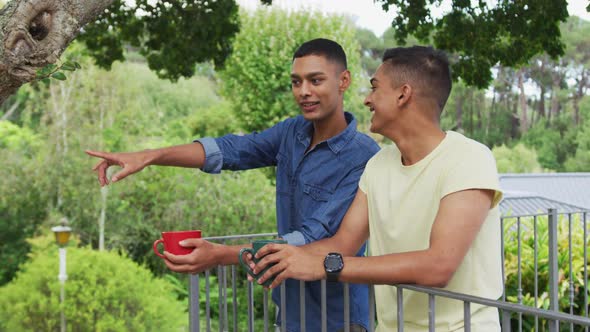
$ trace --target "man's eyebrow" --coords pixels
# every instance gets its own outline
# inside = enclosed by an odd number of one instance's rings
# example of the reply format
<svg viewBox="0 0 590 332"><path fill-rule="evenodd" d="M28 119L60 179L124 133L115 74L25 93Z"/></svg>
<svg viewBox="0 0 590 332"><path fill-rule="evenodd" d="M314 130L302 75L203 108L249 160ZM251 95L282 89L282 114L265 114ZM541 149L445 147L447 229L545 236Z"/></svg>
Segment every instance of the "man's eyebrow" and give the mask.
<svg viewBox="0 0 590 332"><path fill-rule="evenodd" d="M304 75L306 78L310 78L321 75L325 75L325 73L321 71L316 71L318 72L311 72ZM295 73L291 73L291 78L301 78L301 76Z"/></svg>

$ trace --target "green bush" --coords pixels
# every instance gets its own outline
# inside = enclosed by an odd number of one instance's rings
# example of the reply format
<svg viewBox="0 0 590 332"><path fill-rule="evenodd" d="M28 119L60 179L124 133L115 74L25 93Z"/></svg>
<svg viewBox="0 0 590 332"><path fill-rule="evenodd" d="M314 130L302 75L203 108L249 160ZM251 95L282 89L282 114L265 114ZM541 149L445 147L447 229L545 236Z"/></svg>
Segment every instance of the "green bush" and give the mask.
<svg viewBox="0 0 590 332"><path fill-rule="evenodd" d="M579 214L572 215L571 227L572 241L572 272L574 287L573 315L585 315L584 306L584 294L590 295L589 290L585 288L584 271L584 249L590 242L584 243L583 232L583 224ZM534 235L534 218L521 218L521 273L522 303L528 306L535 307L535 280L534 257L535 240ZM558 258L558 288L559 310L566 313L570 313L570 298L569 233L569 223L567 217L560 215L558 223ZM538 294L536 308L549 309L549 299L548 234L548 222L547 217L538 217L536 222L537 228L537 267L536 275L538 282ZM508 301L518 303L518 243L516 218L506 218L504 222L505 232L505 258L506 296ZM526 315L523 319L523 326L527 331L534 330L534 317ZM517 328L518 318L513 314L513 329ZM547 331L547 322L540 320L540 325ZM567 326L569 332L569 324L562 324Z"/></svg>
<svg viewBox="0 0 590 332"><path fill-rule="evenodd" d="M497 163L498 173L535 173L541 171L541 167L538 161L536 152L519 143L512 148L502 145L498 147L494 147L492 151Z"/></svg>
<svg viewBox="0 0 590 332"><path fill-rule="evenodd" d="M60 319L60 308L63 309L67 322L68 331L174 331L185 330L188 325L187 307L177 300L171 284L163 280L155 278L149 271L126 258L111 252L100 252L85 248L67 247L67 269L68 279L65 285L65 302L60 306L60 284L57 279L58 269L58 251L50 235L36 239L30 259L19 272L14 280L0 289L0 330L9 331L55 331L59 329Z"/></svg>

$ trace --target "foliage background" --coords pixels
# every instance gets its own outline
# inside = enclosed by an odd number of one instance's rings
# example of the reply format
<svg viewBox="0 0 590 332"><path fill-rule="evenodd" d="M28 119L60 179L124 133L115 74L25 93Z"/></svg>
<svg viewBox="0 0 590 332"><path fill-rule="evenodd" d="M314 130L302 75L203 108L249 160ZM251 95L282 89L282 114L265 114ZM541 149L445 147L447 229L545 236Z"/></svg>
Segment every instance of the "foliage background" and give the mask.
<svg viewBox="0 0 590 332"><path fill-rule="evenodd" d="M103 70L93 61L92 50L80 43L71 44L63 59L79 62L84 69L67 74L68 80L27 85L0 107L0 255L0 312L15 318L0 317L0 322L6 330L18 330L29 321L20 313L2 309L8 300L31 307L44 301L56 305L57 248L47 243L48 229L64 217L70 221L77 238L77 245L69 248L70 281L74 284L96 285L78 270L85 266L90 276L104 268L115 278L131 270L145 277L135 295L150 298L146 290L153 286L175 296L166 304L179 309L181 324L186 324L186 275L171 274L152 252L151 245L161 231L173 229L202 229L205 236L275 232L274 186L264 170L207 175L197 170L152 167L101 191L91 169L95 162L82 152L86 149L124 151L146 149L189 142L199 137L259 130L283 118L298 114L289 91L291 55L301 41L321 36L338 40L347 52L353 83L346 96L346 108L356 114L362 131L367 129L370 114L362 105L369 77L380 62L379 58L385 48L399 45L391 28L380 37L356 27L347 18L303 11L288 13L269 8L250 13L240 13L241 31L235 37L232 54L223 70L208 62L190 65L191 78L178 77L174 83L161 79L149 69L148 61L139 48L127 43L122 49L127 61L113 63L110 71ZM458 131L493 148L500 172L590 172L590 98L586 95L590 84L590 23L571 17L561 25L565 54L556 60L542 53L519 67L512 68L496 65L494 80L488 89L477 89L457 81L442 118L443 128ZM138 321L129 322L120 316L112 315L102 323L116 330L122 324L142 324ZM99 251L101 214L105 216L105 251ZM33 316L55 325L55 311L45 316L31 312ZM246 302L245 282L238 287L240 303ZM111 313L106 301L95 304L106 316ZM211 272L212 295L217 287L216 271ZM42 250L32 250L32 243L45 243ZM256 302L260 303L262 291L255 287ZM416 37L409 35L406 42L416 44ZM14 297L27 291L31 297ZM97 292L88 287L78 292ZM73 316L85 313L68 311ZM383 144L392 144L376 137ZM82 316L75 321L85 322Z"/></svg>

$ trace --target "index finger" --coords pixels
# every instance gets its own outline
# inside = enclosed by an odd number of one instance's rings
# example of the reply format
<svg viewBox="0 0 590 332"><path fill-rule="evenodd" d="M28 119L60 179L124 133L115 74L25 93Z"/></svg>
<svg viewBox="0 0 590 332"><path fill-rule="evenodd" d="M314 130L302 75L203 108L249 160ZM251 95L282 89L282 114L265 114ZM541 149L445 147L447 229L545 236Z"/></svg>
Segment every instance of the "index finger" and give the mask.
<svg viewBox="0 0 590 332"><path fill-rule="evenodd" d="M85 150L85 153L91 156L101 158L108 159L110 154L106 152L97 151L89 150Z"/></svg>

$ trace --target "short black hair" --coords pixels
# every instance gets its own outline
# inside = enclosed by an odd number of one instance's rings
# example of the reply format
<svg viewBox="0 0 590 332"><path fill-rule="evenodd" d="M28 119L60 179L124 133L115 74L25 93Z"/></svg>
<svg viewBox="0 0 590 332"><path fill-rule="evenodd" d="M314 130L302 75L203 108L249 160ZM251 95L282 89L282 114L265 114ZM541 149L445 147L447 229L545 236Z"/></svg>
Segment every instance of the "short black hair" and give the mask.
<svg viewBox="0 0 590 332"><path fill-rule="evenodd" d="M433 48L428 46L414 46L410 47L400 47L387 49L383 56L383 63L389 65L391 70L395 70L395 77L391 77L394 84L401 84L408 83L416 85L436 99L441 111L444 107L452 89L452 85L451 72L448 58L445 52Z"/></svg>
<svg viewBox="0 0 590 332"><path fill-rule="evenodd" d="M328 61L334 62L343 66L343 70L347 70L347 62L346 55L342 47L337 42L327 39L322 38L318 38L303 43L299 47L295 52L292 60L303 57L311 55L324 56Z"/></svg>

